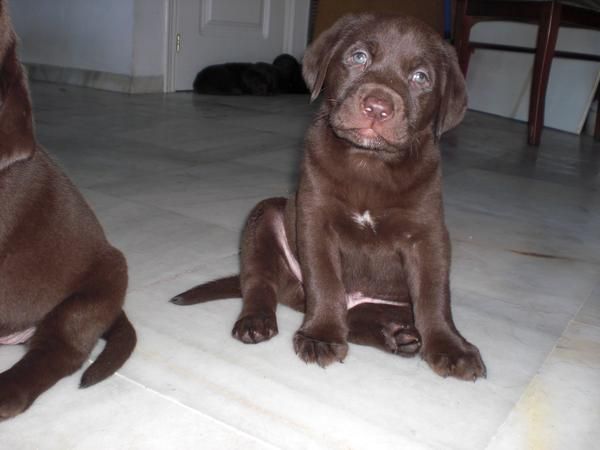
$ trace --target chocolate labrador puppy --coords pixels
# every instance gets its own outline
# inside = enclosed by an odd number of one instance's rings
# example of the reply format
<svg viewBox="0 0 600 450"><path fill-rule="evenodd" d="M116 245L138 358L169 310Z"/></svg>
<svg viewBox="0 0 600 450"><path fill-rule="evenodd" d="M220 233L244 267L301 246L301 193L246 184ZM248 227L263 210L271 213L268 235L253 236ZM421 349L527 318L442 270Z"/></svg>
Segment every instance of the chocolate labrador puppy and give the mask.
<svg viewBox="0 0 600 450"><path fill-rule="evenodd" d="M108 243L98 221L80 194L35 140L31 106L26 79L16 54L16 38L9 20L6 1L0 0L0 344L28 343L28 350L21 360L0 375L0 420L12 417L26 410L38 396L62 378L77 370L86 360L99 338L106 339L106 345L99 357L85 371L81 380L81 387L90 386L111 375L126 361L135 346L136 338L135 332L122 310L127 283L127 267L123 255Z"/></svg>
<svg viewBox="0 0 600 450"><path fill-rule="evenodd" d="M175 304L188 304L242 294L243 308L232 335L246 343L262 342L277 333L275 311L278 301L305 313L304 323L294 336L294 349L302 360L325 366L346 356L349 342L370 345L405 357L419 352L437 374L471 381L487 374L478 349L461 336L452 320L449 283L450 243L443 213L439 144L440 135L460 123L466 108L465 85L454 50L426 25L412 18L362 14L345 16L308 48L303 61L304 76L314 99L322 92L325 100L308 132L297 193L289 199L273 198L260 202L249 216L242 238L240 275L210 282L192 289L172 299Z"/></svg>

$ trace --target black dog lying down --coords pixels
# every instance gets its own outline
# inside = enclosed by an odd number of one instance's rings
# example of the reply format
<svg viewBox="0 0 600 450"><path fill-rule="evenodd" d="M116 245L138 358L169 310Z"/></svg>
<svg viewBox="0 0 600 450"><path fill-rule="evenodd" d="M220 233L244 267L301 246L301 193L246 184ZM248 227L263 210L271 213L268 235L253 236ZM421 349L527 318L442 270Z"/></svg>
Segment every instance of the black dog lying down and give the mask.
<svg viewBox="0 0 600 450"><path fill-rule="evenodd" d="M199 94L236 95L256 95L263 96L281 94L308 94L307 88L302 77L301 66L295 58L288 54L282 54L275 58L272 64L262 62L254 63L231 63L209 66L198 73L193 84L194 91Z"/></svg>

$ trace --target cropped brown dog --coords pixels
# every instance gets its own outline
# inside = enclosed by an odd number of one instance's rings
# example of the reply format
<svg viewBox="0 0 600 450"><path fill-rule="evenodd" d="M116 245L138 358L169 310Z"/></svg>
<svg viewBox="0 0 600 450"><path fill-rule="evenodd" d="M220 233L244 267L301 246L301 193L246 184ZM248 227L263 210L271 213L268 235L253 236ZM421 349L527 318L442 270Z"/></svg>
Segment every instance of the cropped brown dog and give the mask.
<svg viewBox="0 0 600 450"><path fill-rule="evenodd" d="M106 340L106 346L97 359L83 374L80 386L87 387L108 377L124 363L133 350L136 340L135 332L122 310L127 283L126 261L121 253L109 245L95 216L76 189L35 141L31 107L26 80L16 54L16 38L10 23L5 2L0 0L0 344L29 343L25 356L8 370L0 374L0 420L12 417L24 411L42 393L62 378L77 370L85 362L100 336Z"/></svg>
<svg viewBox="0 0 600 450"><path fill-rule="evenodd" d="M466 106L465 87L454 50L432 30L416 19L362 14L343 17L308 49L303 62L305 78L314 98L323 90L326 99L308 132L298 191L291 199L273 198L260 202L249 216L242 238L241 275L214 281L189 290L171 300L176 304L188 304L243 294L243 308L232 334L243 342L252 343L268 339L277 333L275 312L277 301L305 313L304 323L294 336L294 350L305 361L325 365L345 359L349 342L374 346L407 357L419 352L437 374L471 380L485 376L486 370L477 348L465 340L456 329L451 315L449 282L450 242L443 215L438 141L441 134L461 122Z"/></svg>

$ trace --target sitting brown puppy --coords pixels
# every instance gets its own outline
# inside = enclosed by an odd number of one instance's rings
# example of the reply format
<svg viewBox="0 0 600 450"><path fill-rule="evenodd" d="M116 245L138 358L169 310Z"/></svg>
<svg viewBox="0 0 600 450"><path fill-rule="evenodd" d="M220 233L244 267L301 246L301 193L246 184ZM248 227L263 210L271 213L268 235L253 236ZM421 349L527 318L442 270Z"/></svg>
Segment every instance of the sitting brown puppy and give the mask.
<svg viewBox="0 0 600 450"><path fill-rule="evenodd" d="M406 357L419 352L437 374L471 380L485 376L486 370L477 348L464 339L456 329L451 315L449 282L450 246L448 232L444 222L438 142L441 134L460 123L466 108L465 84L453 49L427 26L415 19L363 14L346 16L318 38L307 51L303 63L304 77L315 99L323 89L325 99L308 133L298 189L290 199L274 198L260 202L250 214L242 238L240 277L230 277L198 286L172 299L175 304L188 304L243 294L243 308L232 334L244 342L259 342L277 334L275 311L277 301L305 313L304 323L294 336L294 350L305 361L325 365L345 359L349 342L371 345Z"/></svg>
<svg viewBox="0 0 600 450"><path fill-rule="evenodd" d="M10 23L5 1L0 0L0 344L29 343L25 356L8 370L0 374L0 420L12 417L24 411L42 393L62 378L76 371L86 360L100 337L106 339L106 346L94 363L84 372L81 381L82 388L99 382L113 373L126 361L135 346L136 338L135 332L122 310L127 283L127 266L123 255L108 243L96 218L80 194L35 140L31 107L25 76L16 55L16 38Z"/></svg>

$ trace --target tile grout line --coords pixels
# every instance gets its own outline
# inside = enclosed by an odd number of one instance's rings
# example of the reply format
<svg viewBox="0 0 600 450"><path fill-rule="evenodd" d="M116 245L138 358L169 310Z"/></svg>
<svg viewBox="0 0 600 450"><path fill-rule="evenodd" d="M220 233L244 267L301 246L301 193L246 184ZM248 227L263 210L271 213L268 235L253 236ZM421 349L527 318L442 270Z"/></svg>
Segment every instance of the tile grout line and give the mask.
<svg viewBox="0 0 600 450"><path fill-rule="evenodd" d="M595 328L600 328L600 326L598 325L590 324L583 322L580 321L576 319L580 312L582 311L586 304L592 300L596 291L596 289L600 287L600 283L599 283L593 287L591 292L587 299L583 302L582 303L574 315L567 325L567 327L572 323L577 323L585 325L594 327ZM561 338L566 329L565 327L565 329L561 335Z"/></svg>
<svg viewBox="0 0 600 450"><path fill-rule="evenodd" d="M560 338L560 335L556 340L556 341L552 348L548 353L528 383L523 390L523 391L508 413L505 418L488 441L484 449L489 450L490 446L499 435L501 431L506 424L510 418L511 414L515 411L517 407L520 403L525 397L530 387L539 376L539 370L544 366L555 349Z"/></svg>
<svg viewBox="0 0 600 450"><path fill-rule="evenodd" d="M596 329L600 329L600 325L597 325L584 322L574 319L573 319L568 323L571 324L578 324L583 325L587 327L591 327ZM562 338L562 335L561 336Z"/></svg>
<svg viewBox="0 0 600 450"><path fill-rule="evenodd" d="M586 299L581 304L570 320L568 321L560 335L557 338L552 348L548 353L523 391L519 398L515 403L512 409L508 413L506 417L489 440L484 449L488 449L508 421L512 412L514 411L525 396L530 387L539 376L539 371L546 364L558 345L559 341L565 332L572 323L582 323L575 319L588 301L592 299L595 289L592 289L592 291ZM589 325L598 328L600 327L593 325Z"/></svg>
<svg viewBox="0 0 600 450"><path fill-rule="evenodd" d="M199 410L191 407L185 404L180 401L147 386L126 376L116 372L114 375L143 389L157 396L162 399L174 404L194 413L230 430L266 446L275 449L280 449L280 448L264 440L245 431L227 423Z"/></svg>

